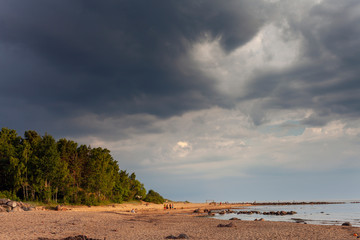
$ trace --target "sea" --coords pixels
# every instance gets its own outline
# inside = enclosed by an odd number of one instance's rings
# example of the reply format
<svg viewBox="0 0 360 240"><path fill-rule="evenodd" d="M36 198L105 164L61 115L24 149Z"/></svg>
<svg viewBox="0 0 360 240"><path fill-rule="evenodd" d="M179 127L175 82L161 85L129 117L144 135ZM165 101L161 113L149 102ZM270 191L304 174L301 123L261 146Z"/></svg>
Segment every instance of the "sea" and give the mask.
<svg viewBox="0 0 360 240"><path fill-rule="evenodd" d="M274 215L250 214L252 215L232 213L222 215L217 213L215 214L214 218L228 220L235 217L242 220L252 221L263 218L266 221L296 222L306 223L306 224L329 225L341 225L345 222L349 222L353 226L360 227L360 201L346 201L342 203L328 204L291 205L262 205L245 207L240 209L231 209L234 211L258 211L262 212L281 211L294 211L298 213L291 215L286 215L282 216Z"/></svg>

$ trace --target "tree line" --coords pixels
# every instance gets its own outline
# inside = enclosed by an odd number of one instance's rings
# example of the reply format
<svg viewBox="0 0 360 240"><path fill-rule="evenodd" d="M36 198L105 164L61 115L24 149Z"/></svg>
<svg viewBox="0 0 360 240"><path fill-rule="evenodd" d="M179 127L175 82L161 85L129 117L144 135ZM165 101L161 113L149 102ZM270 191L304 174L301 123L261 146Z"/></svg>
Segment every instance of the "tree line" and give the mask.
<svg viewBox="0 0 360 240"><path fill-rule="evenodd" d="M24 137L19 137L14 129L2 128L0 134L0 193L10 195L26 201L57 202L92 205L96 205L102 202L112 202L119 203L123 201L127 201L141 199L152 201L155 191L150 190L148 196L143 184L136 179L135 173L130 174L125 170L121 170L116 162L111 155L109 150L104 148L94 148L84 145L79 146L76 142L63 138L57 141L52 136L48 134L41 136L34 130L25 131ZM164 200L159 194L162 200L160 202Z"/></svg>

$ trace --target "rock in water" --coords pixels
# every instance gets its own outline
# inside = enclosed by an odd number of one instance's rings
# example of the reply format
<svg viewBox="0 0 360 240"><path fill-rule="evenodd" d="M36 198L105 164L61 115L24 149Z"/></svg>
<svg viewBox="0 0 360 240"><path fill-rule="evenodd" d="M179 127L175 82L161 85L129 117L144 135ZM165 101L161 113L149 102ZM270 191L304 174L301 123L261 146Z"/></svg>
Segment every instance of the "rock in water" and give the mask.
<svg viewBox="0 0 360 240"><path fill-rule="evenodd" d="M344 226L352 226L350 222L345 222L341 225Z"/></svg>

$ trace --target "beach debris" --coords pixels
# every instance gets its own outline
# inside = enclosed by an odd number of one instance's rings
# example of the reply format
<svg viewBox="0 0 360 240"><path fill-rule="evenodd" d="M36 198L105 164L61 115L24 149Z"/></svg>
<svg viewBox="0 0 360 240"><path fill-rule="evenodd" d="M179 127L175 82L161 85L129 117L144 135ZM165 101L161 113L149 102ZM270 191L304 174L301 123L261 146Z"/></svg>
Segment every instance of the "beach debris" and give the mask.
<svg viewBox="0 0 360 240"><path fill-rule="evenodd" d="M216 226L218 227L232 227L236 226L232 223L228 223L230 224L220 224Z"/></svg>
<svg viewBox="0 0 360 240"><path fill-rule="evenodd" d="M351 227L352 226L350 222L345 222L341 225L344 226L350 226Z"/></svg>
<svg viewBox="0 0 360 240"><path fill-rule="evenodd" d="M181 234L177 235L179 236L170 235L164 238L167 239L189 239L188 235L183 233Z"/></svg>
<svg viewBox="0 0 360 240"><path fill-rule="evenodd" d="M10 200L11 199L2 198L4 199L0 199L0 212L14 212L29 211L34 210L34 207L33 207L28 204L24 203L20 201L19 202Z"/></svg>
<svg viewBox="0 0 360 240"><path fill-rule="evenodd" d="M76 236L63 238L61 239L45 238L38 238L38 240L103 240L101 239L90 238L84 235L78 235Z"/></svg>
<svg viewBox="0 0 360 240"><path fill-rule="evenodd" d="M219 212L220 215L223 215L227 212L224 210Z"/></svg>
<svg viewBox="0 0 360 240"><path fill-rule="evenodd" d="M241 220L241 219L234 217L232 218L228 219L230 220Z"/></svg>

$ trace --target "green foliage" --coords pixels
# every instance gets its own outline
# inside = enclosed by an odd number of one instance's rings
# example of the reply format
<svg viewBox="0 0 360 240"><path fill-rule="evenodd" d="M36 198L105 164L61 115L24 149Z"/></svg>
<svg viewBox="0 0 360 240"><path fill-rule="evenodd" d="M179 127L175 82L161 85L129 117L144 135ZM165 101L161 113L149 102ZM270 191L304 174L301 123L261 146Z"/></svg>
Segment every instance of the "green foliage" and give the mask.
<svg viewBox="0 0 360 240"><path fill-rule="evenodd" d="M13 193L8 191L0 191L0 198L5 198L10 199L16 201L20 201L20 198L16 196L17 195Z"/></svg>
<svg viewBox="0 0 360 240"><path fill-rule="evenodd" d="M123 201L128 201L144 199L146 196L146 191L143 184L136 179L135 173L130 174L123 170L120 170L116 162L112 157L109 150L101 148L93 148L83 145L79 146L76 142L65 139L61 139L57 141L50 135L46 134L42 137L34 130L25 131L24 138L18 137L15 130L2 128L0 132L0 196L16 200L39 201L47 203L55 203L59 202L76 204L97 205L107 202L114 202L119 203Z"/></svg>
<svg viewBox="0 0 360 240"><path fill-rule="evenodd" d="M160 194L153 190L149 190L149 191L144 200L144 201L149 202L158 203L156 204L161 204L165 202L165 200Z"/></svg>

